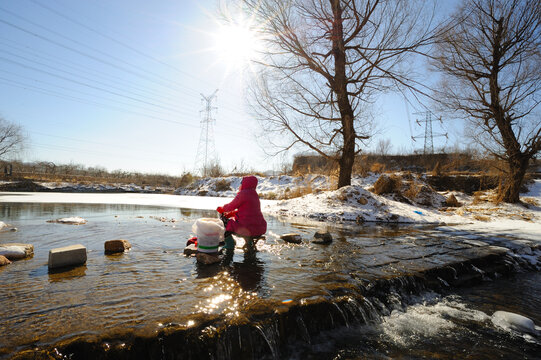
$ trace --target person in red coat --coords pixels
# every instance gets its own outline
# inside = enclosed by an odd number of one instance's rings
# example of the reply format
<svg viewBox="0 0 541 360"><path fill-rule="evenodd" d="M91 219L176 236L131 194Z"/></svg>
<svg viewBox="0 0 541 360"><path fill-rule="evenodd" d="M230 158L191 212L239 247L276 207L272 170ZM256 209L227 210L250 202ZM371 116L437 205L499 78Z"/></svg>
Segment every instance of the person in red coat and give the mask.
<svg viewBox="0 0 541 360"><path fill-rule="evenodd" d="M239 191L234 199L229 203L222 207L218 207L217 211L221 214L231 212L236 210L236 216L228 220L226 226L226 232L234 233L241 236L256 237L263 235L267 229L267 223L264 218L261 211L259 197L256 191L258 181L255 176L245 176L242 180Z"/></svg>

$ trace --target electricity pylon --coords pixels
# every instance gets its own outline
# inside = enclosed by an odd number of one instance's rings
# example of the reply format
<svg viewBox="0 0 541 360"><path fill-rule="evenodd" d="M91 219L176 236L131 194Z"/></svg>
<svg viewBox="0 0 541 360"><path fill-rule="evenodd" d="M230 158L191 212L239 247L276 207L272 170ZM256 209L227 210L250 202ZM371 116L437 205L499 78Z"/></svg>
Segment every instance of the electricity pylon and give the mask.
<svg viewBox="0 0 541 360"><path fill-rule="evenodd" d="M447 139L447 133L440 133L434 134L432 128L433 115L431 111L427 111L423 112L414 113L414 115L423 115L425 119L417 119L416 121L419 126L422 126L421 123L425 123L425 127L424 136L423 134L412 136L412 140L416 142L416 139L424 137L424 145L423 154L434 154L433 137L441 137L445 136ZM441 117L435 120L439 120L441 124L442 122Z"/></svg>
<svg viewBox="0 0 541 360"><path fill-rule="evenodd" d="M212 101L216 98L217 88L211 95L205 96L201 92L203 108L200 112L201 114L201 133L195 163L195 169L199 169L202 176L207 176L209 171L210 165L216 161L214 135L214 130L213 125L216 121L212 114L213 110L217 110L217 107L212 107Z"/></svg>

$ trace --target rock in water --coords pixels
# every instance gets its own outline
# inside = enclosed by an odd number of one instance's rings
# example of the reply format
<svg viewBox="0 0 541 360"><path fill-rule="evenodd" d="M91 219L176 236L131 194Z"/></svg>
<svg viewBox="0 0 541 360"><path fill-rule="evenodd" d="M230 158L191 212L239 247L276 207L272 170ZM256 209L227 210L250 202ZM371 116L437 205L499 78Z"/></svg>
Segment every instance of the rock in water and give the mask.
<svg viewBox="0 0 541 360"><path fill-rule="evenodd" d="M197 249L197 245L193 244L188 244L184 249L184 255L189 256L196 254L197 254L198 250Z"/></svg>
<svg viewBox="0 0 541 360"><path fill-rule="evenodd" d="M118 240L109 240L104 243L104 249L106 254L121 253L130 249L131 249L131 245L128 240L120 239L116 239Z"/></svg>
<svg viewBox="0 0 541 360"><path fill-rule="evenodd" d="M48 265L49 269L53 269L62 267L71 266L83 265L87 259L87 254L86 249L82 244L73 245L60 248L56 248L49 251L49 256Z"/></svg>
<svg viewBox="0 0 541 360"><path fill-rule="evenodd" d="M206 265L213 264L221 261L221 260L220 256L216 254L217 255L205 253L198 252L200 253L197 253L196 258L198 262Z"/></svg>
<svg viewBox="0 0 541 360"><path fill-rule="evenodd" d="M0 255L0 266L4 266L7 265L11 263L11 261L4 256L2 255Z"/></svg>
<svg viewBox="0 0 541 360"><path fill-rule="evenodd" d="M313 238L312 243L321 244L328 244L332 242L332 236L329 232L325 231L317 231L314 235L314 240Z"/></svg>
<svg viewBox="0 0 541 360"><path fill-rule="evenodd" d="M11 260L16 260L25 258L29 257L33 255L34 251L33 245L29 244L13 243L6 243L0 245L0 254Z"/></svg>
<svg viewBox="0 0 541 360"><path fill-rule="evenodd" d="M49 220L46 222L53 223L57 223L75 225L80 225L85 224L88 222L86 220L80 217L76 216L77 217L72 217L62 218L53 220Z"/></svg>
<svg viewBox="0 0 541 360"><path fill-rule="evenodd" d="M280 236L281 239L289 243L300 244L302 240L300 234L294 233L290 233L288 234L284 234Z"/></svg>
<svg viewBox="0 0 541 360"><path fill-rule="evenodd" d="M509 329L524 333L528 333L534 335L538 334L535 324L532 320L524 316L514 313L503 311L497 311L492 315L492 320L493 324L500 327L505 329Z"/></svg>

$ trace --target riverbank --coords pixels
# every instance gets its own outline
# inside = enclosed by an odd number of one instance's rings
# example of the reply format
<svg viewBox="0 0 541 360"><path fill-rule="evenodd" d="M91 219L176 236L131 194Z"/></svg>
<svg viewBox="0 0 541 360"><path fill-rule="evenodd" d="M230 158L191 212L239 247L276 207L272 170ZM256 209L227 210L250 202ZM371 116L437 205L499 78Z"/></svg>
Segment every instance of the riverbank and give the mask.
<svg viewBox="0 0 541 360"><path fill-rule="evenodd" d="M321 175L312 175L300 177L282 176L258 177L259 182L257 190L261 197L262 211L266 214L288 219L303 218L332 223L368 224L373 223L402 224L430 224L447 225L469 230L481 230L498 234L520 235L525 238L541 241L541 178L528 181L521 196L522 204L493 203L494 190L477 191L471 194L457 191L435 191L422 176L418 177L404 176L400 178L400 184L390 191L378 194L374 187L380 176L373 174L366 177L353 177L352 185L336 190L328 190L334 186L331 178ZM0 202L75 203L131 204L211 210L230 201L235 195L240 185L242 177L203 178L188 187L175 189L175 195L161 194L145 194L135 187L127 187L125 193L115 193L109 188L102 192L95 185L92 192L60 192L73 186L65 184L39 184L54 192L0 192ZM448 202L453 197L456 202ZM157 189L146 189L150 192Z"/></svg>

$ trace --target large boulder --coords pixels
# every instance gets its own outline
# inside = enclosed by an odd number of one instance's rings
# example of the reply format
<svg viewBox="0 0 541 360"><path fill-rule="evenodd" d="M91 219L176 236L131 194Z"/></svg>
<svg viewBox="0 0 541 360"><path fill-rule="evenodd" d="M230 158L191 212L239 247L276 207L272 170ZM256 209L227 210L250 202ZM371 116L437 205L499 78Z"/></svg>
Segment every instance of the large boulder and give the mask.
<svg viewBox="0 0 541 360"><path fill-rule="evenodd" d="M85 264L87 259L87 254L86 247L80 244L79 244L53 249L49 251L49 255L48 264L49 269L53 269L70 266L76 266Z"/></svg>
<svg viewBox="0 0 541 360"><path fill-rule="evenodd" d="M131 245L128 240L121 239L117 239L115 240L109 240L104 243L104 250L106 254L122 253L127 250L131 249Z"/></svg>
<svg viewBox="0 0 541 360"><path fill-rule="evenodd" d="M34 248L32 244L12 243L7 243L3 244L0 244L0 255L4 256L11 260L17 260L26 258L32 256L34 252Z"/></svg>

